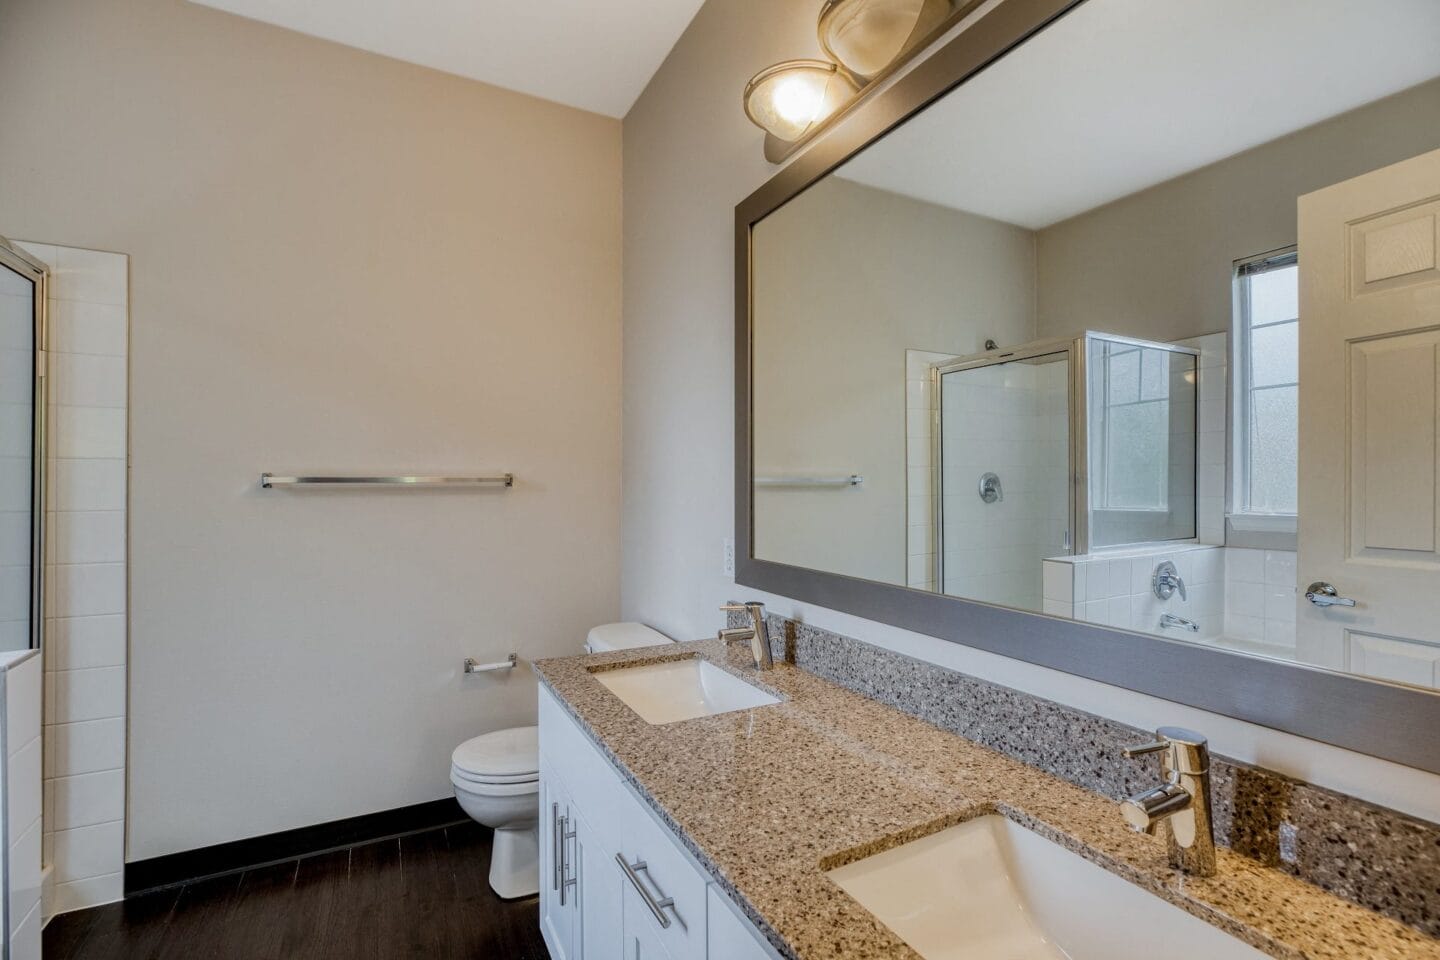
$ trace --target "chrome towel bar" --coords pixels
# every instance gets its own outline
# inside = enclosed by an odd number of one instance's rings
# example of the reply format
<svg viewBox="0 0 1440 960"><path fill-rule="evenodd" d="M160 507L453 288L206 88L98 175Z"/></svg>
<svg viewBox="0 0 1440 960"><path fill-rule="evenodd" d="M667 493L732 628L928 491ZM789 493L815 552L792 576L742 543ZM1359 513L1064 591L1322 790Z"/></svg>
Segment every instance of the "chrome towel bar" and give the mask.
<svg viewBox="0 0 1440 960"><path fill-rule="evenodd" d="M339 475L319 476L285 476L268 473L261 473L260 486L267 489L276 487L336 485L371 485L425 487L514 486L514 475L509 473L496 476L453 477L445 476L347 476Z"/></svg>
<svg viewBox="0 0 1440 960"><path fill-rule="evenodd" d="M843 487L858 486L864 482L863 476L853 474L842 477L756 477L753 482L757 486L782 486Z"/></svg>

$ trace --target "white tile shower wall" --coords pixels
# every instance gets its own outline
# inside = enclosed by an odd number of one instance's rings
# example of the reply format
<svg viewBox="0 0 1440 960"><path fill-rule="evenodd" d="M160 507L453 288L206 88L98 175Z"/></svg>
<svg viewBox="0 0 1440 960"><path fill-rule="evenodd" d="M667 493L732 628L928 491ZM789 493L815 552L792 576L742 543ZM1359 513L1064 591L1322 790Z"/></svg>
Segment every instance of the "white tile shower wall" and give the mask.
<svg viewBox="0 0 1440 960"><path fill-rule="evenodd" d="M46 916L120 899L123 894L125 811L125 742L127 623L126 520L128 258L123 255L41 244L24 244L35 255L51 265L49 403L51 429L48 500L47 647L45 654L44 793L43 858L55 869L43 909Z"/></svg>
<svg viewBox="0 0 1440 960"><path fill-rule="evenodd" d="M935 364L956 358L949 354L908 349L905 354L906 374L906 457L907 479L907 585L916 589L934 590L935 544L932 460L933 431L931 369Z"/></svg>
<svg viewBox="0 0 1440 960"><path fill-rule="evenodd" d="M1063 552L1068 521L1068 468L1067 369L1064 363L1012 363L964 371L950 376L943 392L942 563L943 590L948 594L1034 610L1042 608L1042 559ZM998 501L987 503L978 494L980 476L992 472L998 475L1003 493Z"/></svg>
<svg viewBox="0 0 1440 960"><path fill-rule="evenodd" d="M1224 549L1207 545L1187 544L1182 545L1045 560L1043 612L1112 627L1137 630L1182 639L1202 639L1219 636L1224 626ZM1173 561L1186 586L1186 598L1175 593L1167 600L1158 599L1151 586L1156 566L1167 560ZM1199 632L1173 634L1159 625L1162 613L1170 613L1199 624Z"/></svg>
<svg viewBox="0 0 1440 960"><path fill-rule="evenodd" d="M1220 545L1224 544L1224 520L1226 477L1226 405L1228 374L1228 334L1221 332L1176 342L1182 345L1201 349L1200 368L1196 486L1197 538L1203 544Z"/></svg>
<svg viewBox="0 0 1440 960"><path fill-rule="evenodd" d="M1296 552L1290 551L1226 548L1225 577L1225 635L1234 639L1278 648L1276 654L1294 654L1296 633Z"/></svg>

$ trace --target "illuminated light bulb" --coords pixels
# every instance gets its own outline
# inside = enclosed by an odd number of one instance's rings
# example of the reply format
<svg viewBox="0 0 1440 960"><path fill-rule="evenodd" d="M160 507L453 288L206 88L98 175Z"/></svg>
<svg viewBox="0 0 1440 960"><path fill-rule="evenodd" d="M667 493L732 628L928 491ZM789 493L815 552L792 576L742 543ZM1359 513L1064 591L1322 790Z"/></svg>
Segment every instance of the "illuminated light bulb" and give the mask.
<svg viewBox="0 0 1440 960"><path fill-rule="evenodd" d="M747 117L755 124L781 140L791 142L799 139L812 125L828 116L841 103L855 93L855 85L830 61L796 60L773 65L755 75L745 87L744 106Z"/></svg>
<svg viewBox="0 0 1440 960"><path fill-rule="evenodd" d="M824 102L824 84L829 79L818 81L813 74L799 74L782 77L775 83L771 98L775 112L789 123L808 126L818 117Z"/></svg>

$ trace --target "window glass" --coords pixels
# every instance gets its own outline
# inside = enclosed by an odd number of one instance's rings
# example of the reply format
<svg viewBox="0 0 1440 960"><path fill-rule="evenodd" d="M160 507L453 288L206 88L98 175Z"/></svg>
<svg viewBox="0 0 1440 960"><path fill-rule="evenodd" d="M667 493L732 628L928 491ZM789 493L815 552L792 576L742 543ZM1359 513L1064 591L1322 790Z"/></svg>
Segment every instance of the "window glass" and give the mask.
<svg viewBox="0 0 1440 960"><path fill-rule="evenodd" d="M1236 395L1236 503L1231 506L1235 513L1295 515L1297 507L1298 404L1298 264L1294 251L1242 264L1237 271L1237 304L1236 333L1239 350L1239 388Z"/></svg>
<svg viewBox="0 0 1440 960"><path fill-rule="evenodd" d="M1297 473L1298 387L1293 385L1259 390L1252 393L1251 432L1250 507L1252 512L1261 513L1295 514L1297 507Z"/></svg>
<svg viewBox="0 0 1440 960"><path fill-rule="evenodd" d="M1298 382L1298 323L1291 322L1255 329L1251 335L1251 388L1255 389L1283 385L1291 385Z"/></svg>
<svg viewBox="0 0 1440 960"><path fill-rule="evenodd" d="M1256 326L1298 319L1298 266L1292 263L1252 274L1250 281L1250 324Z"/></svg>

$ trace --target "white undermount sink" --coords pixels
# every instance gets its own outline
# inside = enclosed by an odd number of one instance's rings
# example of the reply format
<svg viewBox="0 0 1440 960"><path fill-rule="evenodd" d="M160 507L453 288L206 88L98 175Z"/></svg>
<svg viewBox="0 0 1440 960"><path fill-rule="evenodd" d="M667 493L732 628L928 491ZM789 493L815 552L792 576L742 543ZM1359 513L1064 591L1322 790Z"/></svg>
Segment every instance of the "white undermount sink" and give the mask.
<svg viewBox="0 0 1440 960"><path fill-rule="evenodd" d="M989 814L830 871L826 875L927 960L1153 960L1253 960L1266 955L1167 902L1002 816Z"/></svg>
<svg viewBox="0 0 1440 960"><path fill-rule="evenodd" d="M595 672L595 678L650 724L661 724L778 703L779 699L703 659L691 658Z"/></svg>

